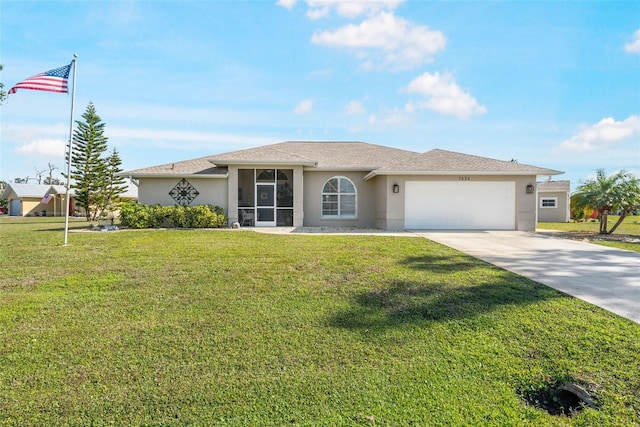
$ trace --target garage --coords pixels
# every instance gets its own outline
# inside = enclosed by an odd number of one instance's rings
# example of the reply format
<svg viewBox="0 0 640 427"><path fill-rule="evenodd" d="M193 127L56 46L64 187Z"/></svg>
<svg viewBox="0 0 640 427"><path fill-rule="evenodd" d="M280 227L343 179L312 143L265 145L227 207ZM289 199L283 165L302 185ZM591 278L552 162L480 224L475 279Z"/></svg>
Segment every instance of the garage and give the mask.
<svg viewBox="0 0 640 427"><path fill-rule="evenodd" d="M405 229L495 230L514 230L516 217L515 212L515 181L429 181L407 181L405 191Z"/></svg>
<svg viewBox="0 0 640 427"><path fill-rule="evenodd" d="M10 202L9 210L10 216L21 216L22 214L22 204L20 199L12 199Z"/></svg>

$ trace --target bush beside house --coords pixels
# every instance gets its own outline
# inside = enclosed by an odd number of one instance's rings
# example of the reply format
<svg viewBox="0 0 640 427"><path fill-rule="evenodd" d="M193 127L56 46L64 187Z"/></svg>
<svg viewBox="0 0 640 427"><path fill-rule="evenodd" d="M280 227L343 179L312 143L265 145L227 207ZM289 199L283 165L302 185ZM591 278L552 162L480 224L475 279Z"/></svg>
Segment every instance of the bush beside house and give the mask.
<svg viewBox="0 0 640 427"><path fill-rule="evenodd" d="M122 204L120 214L120 222L122 226L139 229L146 228L159 228L163 227L172 228L221 228L227 226L227 218L222 208L218 206L205 205L189 206L176 205L172 206L150 205L142 205L135 202L130 202Z"/></svg>

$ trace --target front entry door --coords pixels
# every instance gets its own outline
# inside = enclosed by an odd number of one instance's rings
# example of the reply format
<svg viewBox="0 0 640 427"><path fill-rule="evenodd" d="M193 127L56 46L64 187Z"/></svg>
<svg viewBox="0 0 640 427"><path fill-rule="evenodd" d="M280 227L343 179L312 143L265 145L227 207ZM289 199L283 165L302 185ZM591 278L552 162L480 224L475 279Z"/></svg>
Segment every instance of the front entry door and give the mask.
<svg viewBox="0 0 640 427"><path fill-rule="evenodd" d="M255 226L276 226L275 205L275 183L258 183L256 186L256 202L257 212Z"/></svg>

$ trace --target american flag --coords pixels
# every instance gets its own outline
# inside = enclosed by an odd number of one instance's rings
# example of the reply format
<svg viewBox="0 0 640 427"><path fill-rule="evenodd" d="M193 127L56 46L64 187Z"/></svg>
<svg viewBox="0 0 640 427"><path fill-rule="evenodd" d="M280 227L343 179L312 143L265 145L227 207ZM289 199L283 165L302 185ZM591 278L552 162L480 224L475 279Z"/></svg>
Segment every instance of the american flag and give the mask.
<svg viewBox="0 0 640 427"><path fill-rule="evenodd" d="M54 195L52 194L45 194L40 203L45 204L47 204L53 199Z"/></svg>
<svg viewBox="0 0 640 427"><path fill-rule="evenodd" d="M68 80L71 64L62 67L47 71L28 78L23 81L18 83L10 89L8 93L11 94L15 93L19 89L25 89L64 93L68 93Z"/></svg>

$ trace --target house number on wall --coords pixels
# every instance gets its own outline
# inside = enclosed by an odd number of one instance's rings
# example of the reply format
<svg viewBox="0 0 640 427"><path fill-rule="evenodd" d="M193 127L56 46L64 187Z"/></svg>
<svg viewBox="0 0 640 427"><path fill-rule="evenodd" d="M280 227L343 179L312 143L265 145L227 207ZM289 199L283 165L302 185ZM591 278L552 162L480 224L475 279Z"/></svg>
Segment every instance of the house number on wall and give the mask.
<svg viewBox="0 0 640 427"><path fill-rule="evenodd" d="M459 181L470 181L470 177L468 176L459 176Z"/></svg>

